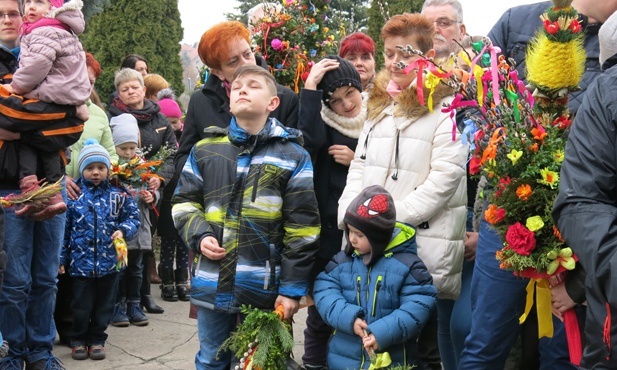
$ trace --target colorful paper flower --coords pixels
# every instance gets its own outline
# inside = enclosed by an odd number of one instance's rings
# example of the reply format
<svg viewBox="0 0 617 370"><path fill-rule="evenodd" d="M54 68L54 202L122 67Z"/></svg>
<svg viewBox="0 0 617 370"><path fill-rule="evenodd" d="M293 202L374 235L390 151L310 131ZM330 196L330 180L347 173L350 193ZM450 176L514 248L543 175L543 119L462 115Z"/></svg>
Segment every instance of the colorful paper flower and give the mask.
<svg viewBox="0 0 617 370"><path fill-rule="evenodd" d="M516 190L516 194L518 198L524 201L528 200L529 198L533 193L531 186L527 184L524 184L519 186Z"/></svg>
<svg viewBox="0 0 617 370"><path fill-rule="evenodd" d="M544 223L541 217L539 216L533 216L528 218L527 218L525 226L530 230L534 232L538 231L539 230L544 227Z"/></svg>
<svg viewBox="0 0 617 370"><path fill-rule="evenodd" d="M509 226L506 235L506 240L510 249L521 255L526 256L530 255L536 246L536 242L534 233L520 223L518 222L514 224Z"/></svg>
<svg viewBox="0 0 617 370"><path fill-rule="evenodd" d="M507 159L508 157L511 161L513 165L516 165L517 161L520 159L524 152L514 149L513 148L509 154L507 154Z"/></svg>

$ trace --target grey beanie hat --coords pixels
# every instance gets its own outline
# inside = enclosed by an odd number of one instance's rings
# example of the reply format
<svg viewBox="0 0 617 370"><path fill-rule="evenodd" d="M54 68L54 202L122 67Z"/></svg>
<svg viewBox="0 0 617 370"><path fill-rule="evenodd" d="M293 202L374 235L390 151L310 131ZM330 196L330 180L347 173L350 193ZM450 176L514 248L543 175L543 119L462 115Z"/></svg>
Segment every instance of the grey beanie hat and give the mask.
<svg viewBox="0 0 617 370"><path fill-rule="evenodd" d="M317 86L317 89L322 90L322 100L329 108L329 101L331 96L337 88L344 86L351 86L356 88L362 93L362 84L360 76L355 67L348 61L338 56L333 55L329 55L324 58L337 60L339 63L339 67L325 73L323 77Z"/></svg>
<svg viewBox="0 0 617 370"><path fill-rule="evenodd" d="M374 185L366 188L351 202L346 211L344 218L346 236L348 240L349 229L348 225L355 227L366 236L371 246L371 252L364 255L363 262L368 266L370 266L383 256L384 252L392 237L396 222L396 212L394 202L390 193L382 187L378 185ZM345 253L351 254L354 250L349 241L345 248Z"/></svg>
<svg viewBox="0 0 617 370"><path fill-rule="evenodd" d="M615 12L604 22L600 28L598 35L599 43L599 50L600 48L599 59L600 65L603 65L605 61L617 53L617 12Z"/></svg>
<svg viewBox="0 0 617 370"><path fill-rule="evenodd" d="M112 131L113 140L114 146L118 146L128 142L139 144L139 134L140 134L136 118L132 115L127 113L122 114L111 118L110 123Z"/></svg>

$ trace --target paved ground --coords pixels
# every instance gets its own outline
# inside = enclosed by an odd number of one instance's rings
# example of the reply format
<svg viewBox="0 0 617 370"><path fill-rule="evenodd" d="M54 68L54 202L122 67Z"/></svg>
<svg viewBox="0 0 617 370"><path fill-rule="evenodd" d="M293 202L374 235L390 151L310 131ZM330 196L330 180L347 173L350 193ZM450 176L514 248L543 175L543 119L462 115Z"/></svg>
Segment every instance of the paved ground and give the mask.
<svg viewBox="0 0 617 370"><path fill-rule="evenodd" d="M71 348L57 343L53 352L64 364L67 370L106 370L110 369L137 370L159 370L175 369L180 370L195 369L194 356L199 346L197 335L196 320L188 318L189 308L188 302L164 302L160 297L158 287L152 285L152 291L157 303L165 309L165 314L147 314L149 319L149 325L144 327L130 326L126 328L109 327L108 332L109 336L106 348L107 358L100 361L94 361L89 359L82 361L76 361L71 358ZM294 356L299 362L303 352L303 332L307 309L302 309L295 315L294 334L296 345L294 351Z"/></svg>

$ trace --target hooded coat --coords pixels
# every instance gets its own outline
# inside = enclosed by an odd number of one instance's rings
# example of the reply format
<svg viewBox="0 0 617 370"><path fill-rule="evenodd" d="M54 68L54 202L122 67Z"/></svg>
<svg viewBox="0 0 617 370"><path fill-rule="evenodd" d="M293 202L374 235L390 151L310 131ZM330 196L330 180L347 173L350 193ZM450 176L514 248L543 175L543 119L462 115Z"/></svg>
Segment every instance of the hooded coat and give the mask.
<svg viewBox="0 0 617 370"><path fill-rule="evenodd" d="M19 62L19 69L14 73L11 85L15 93L29 98L41 100L45 102L67 105L81 105L86 103L90 96L91 85L89 81L83 48L77 36L84 31L85 23L83 15L80 10L83 5L81 0L72 0L59 8L53 10L52 17L68 26L69 30L48 26L38 27L22 37L20 45L21 51Z"/></svg>
<svg viewBox="0 0 617 370"><path fill-rule="evenodd" d="M135 237L140 226L139 212L136 204L128 193L122 189L111 185L108 179L98 185L94 185L92 181L80 177L76 183L82 191L76 200L68 199L64 239L60 263L68 268L69 276L94 277L99 277L116 272L117 256L111 236L116 230L121 230L127 242Z"/></svg>
<svg viewBox="0 0 617 370"><path fill-rule="evenodd" d="M338 216L339 228L343 229L343 218L350 203L363 189L371 185L381 185L393 196L397 213L397 221L407 223L415 227L417 232L418 254L431 273L440 298L456 299L460 292L464 245L465 225L467 212L466 181L466 164L468 149L461 141L458 131L454 132L456 136L453 141L453 122L448 114L440 112L441 104L451 102L453 90L440 84L433 94L434 108L432 113L419 102L414 83L393 99L386 90L389 80L388 74L384 70L375 78L368 102L368 119L359 138L356 152L350 167L345 189L339 201ZM428 89L423 95L428 98Z"/></svg>
<svg viewBox="0 0 617 370"><path fill-rule="evenodd" d="M204 132L205 138L194 146L183 168L172 202L172 214L176 228L186 245L199 255L191 282L191 302L196 305L230 313L238 313L241 305L248 304L254 307L272 309L278 294L297 300L308 292L308 280L317 246L319 234L319 216L313 188L313 169L309 155L302 147L301 133L295 129L285 127L274 118L270 118L259 133L251 136L232 119L228 128L210 127ZM200 241L207 236L213 236L228 253L221 260L210 260L200 253Z"/></svg>
<svg viewBox="0 0 617 370"><path fill-rule="evenodd" d="M362 345L362 339L353 332L353 323L358 317L369 323L366 331L374 335L379 346L378 353L389 352L393 365L418 365L417 346L417 337L435 308L437 291L432 284L432 279L425 266L416 253L415 230L408 225L397 223L390 242L381 253L372 252L383 256L370 265L366 265L362 258L349 247L337 254L322 273L317 277L313 292L316 306L324 321L335 329L328 348L328 364L330 369L367 369L370 364L369 357Z"/></svg>
<svg viewBox="0 0 617 370"><path fill-rule="evenodd" d="M554 204L553 217L566 243L578 257L578 262L586 273L584 298L587 302L587 312L585 330L586 348L581 366L585 368L617 368L617 310L617 278L615 266L617 262L617 92L617 54L602 64L606 71L595 79L587 91L571 127L560 175L559 193ZM567 292L576 299L582 298L572 293L572 288Z"/></svg>

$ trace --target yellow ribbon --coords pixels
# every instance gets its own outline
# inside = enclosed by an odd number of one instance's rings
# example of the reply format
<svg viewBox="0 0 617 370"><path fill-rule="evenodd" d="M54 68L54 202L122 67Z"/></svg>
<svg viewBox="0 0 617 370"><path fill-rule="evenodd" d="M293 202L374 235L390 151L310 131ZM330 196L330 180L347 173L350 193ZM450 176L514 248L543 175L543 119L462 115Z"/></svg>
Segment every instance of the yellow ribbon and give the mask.
<svg viewBox="0 0 617 370"><path fill-rule="evenodd" d="M553 334L553 328L551 306L551 294L548 282L546 279L531 279L526 288L526 303L524 312L519 319L520 324L524 323L530 312L534 302L534 289L535 291L535 298L538 323L538 338L547 337L552 338Z"/></svg>

